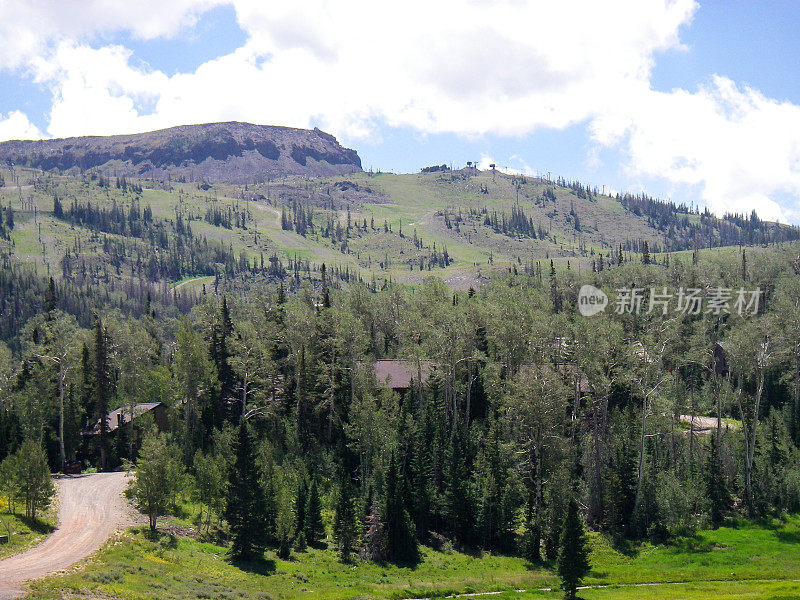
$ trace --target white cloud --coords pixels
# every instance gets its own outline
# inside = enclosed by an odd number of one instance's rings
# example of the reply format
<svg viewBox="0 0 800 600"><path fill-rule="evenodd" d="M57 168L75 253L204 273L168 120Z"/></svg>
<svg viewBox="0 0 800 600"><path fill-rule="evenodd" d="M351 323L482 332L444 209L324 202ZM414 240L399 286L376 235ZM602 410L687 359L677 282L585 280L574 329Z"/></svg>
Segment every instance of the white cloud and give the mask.
<svg viewBox="0 0 800 600"><path fill-rule="evenodd" d="M349 139L370 137L382 123L427 133L454 132L464 135L524 135L540 128L562 128L585 121L597 145L623 149L631 178L663 178L678 190L694 190L715 211L756 209L767 217L797 220L800 209L775 200L800 193L800 108L716 77L700 90L663 93L650 89L650 74L657 51L682 48L678 28L690 22L697 6L694 0L573 0L555 3L505 0L376 3L365 0L308 0L281 3L258 0L179 0L172 2L109 0L10 0L0 6L0 33L7 42L0 46L0 64L27 70L54 90L48 134L55 136L143 131L184 123L237 120L302 127L317 125ZM248 42L232 53L207 62L193 72L170 76L142 65L124 48L107 42L115 32L127 31L143 39L175 35L188 29L205 9L222 3L233 5ZM509 172L533 173L519 157L509 160ZM18 123L0 131L27 131ZM596 164L597 155L589 151L588 164Z"/></svg>
<svg viewBox="0 0 800 600"><path fill-rule="evenodd" d="M3 42L0 46L0 68L9 69L27 65L32 57L46 53L53 41L101 36L124 31L144 40L174 35L184 28L192 25L203 11L224 0L138 0L134 3L127 0L4 0L0 6L0 38Z"/></svg>
<svg viewBox="0 0 800 600"><path fill-rule="evenodd" d="M592 123L593 136L602 144L624 144L630 156L631 174L663 178L673 183L699 187L702 198L713 212L748 212L755 209L765 218L796 221L800 215L798 204L780 206L773 198L800 195L800 106L767 98L758 91L745 87L738 87L730 79L715 76L695 93L679 90L663 93L646 90L626 102L619 110L597 118Z"/></svg>
<svg viewBox="0 0 800 600"><path fill-rule="evenodd" d="M31 123L26 115L20 111L14 110L4 116L0 113L0 140L13 140L36 139L44 137L37 127Z"/></svg>
<svg viewBox="0 0 800 600"><path fill-rule="evenodd" d="M157 120L183 122L188 115L200 113L207 121L226 113L259 121L305 126L314 121L349 137L368 135L375 121L437 133L522 135L539 127L562 127L592 117L599 96L611 96L629 80L646 82L654 51L678 45L677 27L691 17L695 7L693 0L615 0L603 3L584 0L544 4L514 0L432 2L409 0L401 5L360 0L309 0L284 4L257 0L229 0L248 39L245 47L200 67L195 73L178 74L163 85L158 77L149 77L159 98L156 118L142 118L142 125ZM129 112L119 97L140 94L136 76L125 60L115 62L135 86L130 90L117 72L94 73L90 86L83 63L70 58L65 47L76 49L116 31L127 30L143 38L172 35L191 24L200 11L223 0L183 0L168 3L95 0L88 2L14 0L0 8L0 24L8 35L1 57L6 65L22 64L55 86L59 107L52 133L66 129L58 113L70 115L69 127L83 132L91 112L83 105L95 106L103 84L113 95L109 115L124 114L121 126L129 122ZM88 61L109 67L108 47L93 50L105 56L94 60L88 47L79 52ZM86 80L85 100L75 83Z"/></svg>

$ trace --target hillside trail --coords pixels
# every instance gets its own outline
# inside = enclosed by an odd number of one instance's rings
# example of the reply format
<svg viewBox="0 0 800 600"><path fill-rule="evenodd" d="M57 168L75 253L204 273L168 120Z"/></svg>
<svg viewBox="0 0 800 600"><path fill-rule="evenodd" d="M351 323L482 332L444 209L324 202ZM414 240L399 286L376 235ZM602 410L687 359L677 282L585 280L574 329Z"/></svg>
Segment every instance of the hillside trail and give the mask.
<svg viewBox="0 0 800 600"><path fill-rule="evenodd" d="M0 561L0 600L7 600L19 597L26 593L26 582L66 569L97 551L118 528L133 523L132 513L122 494L126 485L126 473L122 472L60 476L56 481L58 493L58 525L54 532L39 544L23 553L15 555Z"/></svg>

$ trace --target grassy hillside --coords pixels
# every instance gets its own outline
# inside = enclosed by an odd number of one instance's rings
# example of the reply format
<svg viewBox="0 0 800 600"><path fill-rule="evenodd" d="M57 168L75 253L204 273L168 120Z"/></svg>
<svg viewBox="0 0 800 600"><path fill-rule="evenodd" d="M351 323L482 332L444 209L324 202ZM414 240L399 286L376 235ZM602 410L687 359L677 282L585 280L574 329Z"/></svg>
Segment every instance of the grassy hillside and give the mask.
<svg viewBox="0 0 800 600"><path fill-rule="evenodd" d="M706 215L689 214L646 198L611 198L577 184L511 176L472 169L403 175L358 173L343 176L302 179L247 185L181 183L120 178L93 170L80 175L59 175L21 168L0 170L6 185L0 189L0 204L14 209L15 227L10 233L10 250L17 259L39 265L44 274L66 276L62 260L66 254L82 257L82 275L103 279L142 276L132 264L152 258L153 238L126 239L123 250L108 247L128 235L54 215L54 197L67 213L73 205L115 210L148 209L170 236L186 223L195 239L230 250L236 262L253 265L274 256L286 267L296 260L312 273L323 263L364 279L395 280L415 285L431 271L458 288L477 284L501 270L533 268L534 263L553 259L558 265L587 270L600 255L612 260L620 250L637 255L647 242L651 253L715 246L729 239L773 241L796 236L797 230L770 224L716 219ZM235 270L229 265L194 267L184 264L168 283Z"/></svg>

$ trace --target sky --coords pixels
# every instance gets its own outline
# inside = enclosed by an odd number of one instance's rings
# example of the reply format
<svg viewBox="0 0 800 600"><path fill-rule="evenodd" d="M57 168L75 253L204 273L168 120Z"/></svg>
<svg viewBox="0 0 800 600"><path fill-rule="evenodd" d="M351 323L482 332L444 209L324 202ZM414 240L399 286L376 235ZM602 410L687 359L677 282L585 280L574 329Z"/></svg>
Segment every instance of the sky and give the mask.
<svg viewBox="0 0 800 600"><path fill-rule="evenodd" d="M183 124L236 120L260 124L322 128L359 153L366 169L411 173L431 164L495 163L508 171L566 177L610 191L639 192L724 213L757 211L761 217L800 224L800 25L800 3L790 1L598 0L454 0L387 2L380 0L137 0L0 0L0 140L134 133Z"/></svg>

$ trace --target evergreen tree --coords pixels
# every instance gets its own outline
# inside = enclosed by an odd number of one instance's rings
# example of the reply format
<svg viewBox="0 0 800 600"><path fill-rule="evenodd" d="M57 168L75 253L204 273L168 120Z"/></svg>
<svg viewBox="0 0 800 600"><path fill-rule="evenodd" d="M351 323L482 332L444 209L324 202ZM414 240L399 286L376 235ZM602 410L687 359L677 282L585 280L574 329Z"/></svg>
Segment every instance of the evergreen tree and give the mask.
<svg viewBox="0 0 800 600"><path fill-rule="evenodd" d="M88 415L94 415L93 405L94 393L94 375L89 348L85 342L82 347L81 360L81 380L79 393L82 412Z"/></svg>
<svg viewBox="0 0 800 600"><path fill-rule="evenodd" d="M316 481L317 480L313 480L309 490L308 499L306 507L304 531L309 544L320 544L325 538L325 528L321 513L321 502Z"/></svg>
<svg viewBox="0 0 800 600"><path fill-rule="evenodd" d="M232 558L239 560L253 560L261 557L268 543L270 532L269 516L271 512L268 505L268 501L257 466L257 453L252 436L246 421L240 423L234 446L234 460L230 468L225 516L231 531L232 544L229 553Z"/></svg>
<svg viewBox="0 0 800 600"><path fill-rule="evenodd" d="M415 434L409 449L409 462L407 487L409 491L411 505L408 509L415 524L416 531L421 541L426 540L432 509L431 486L432 482L433 462L431 453L430 432L425 428L431 426L428 420L423 420Z"/></svg>
<svg viewBox="0 0 800 600"><path fill-rule="evenodd" d="M342 562L349 562L352 554L355 549L356 543L358 536L358 529L355 512L352 484L346 476L340 487L336 506L333 533L339 553Z"/></svg>
<svg viewBox="0 0 800 600"><path fill-rule="evenodd" d="M561 586L570 600L574 600L577 587L590 570L587 541L582 520L578 512L577 503L574 498L570 500L562 528L557 568L561 582Z"/></svg>
<svg viewBox="0 0 800 600"><path fill-rule="evenodd" d="M724 514L728 507L730 500L722 467L717 439L717 435L711 435L707 460L706 475L706 491L710 507L710 518L712 526L715 528L719 527L724 521Z"/></svg>
<svg viewBox="0 0 800 600"><path fill-rule="evenodd" d="M305 551L307 544L307 540L305 532L306 524L306 519L308 499L308 486L304 479L298 487L295 503L295 548L299 551Z"/></svg>
<svg viewBox="0 0 800 600"><path fill-rule="evenodd" d="M450 534L463 544L471 544L477 519L473 494L470 478L470 466L467 461L469 455L468 440L464 434L457 430L452 436L445 452L444 511Z"/></svg>
<svg viewBox="0 0 800 600"><path fill-rule="evenodd" d="M503 549L509 547L509 542L513 537L512 533L515 510L509 504L508 462L503 449L499 416L495 414L483 439L479 456L475 469L478 491L478 503L477 526L480 543L485 547Z"/></svg>
<svg viewBox="0 0 800 600"><path fill-rule="evenodd" d="M387 557L394 562L415 563L419 557L418 544L414 525L408 513L403 497L401 476L393 453L386 479L384 506L382 518L383 530L385 536Z"/></svg>
<svg viewBox="0 0 800 600"><path fill-rule="evenodd" d="M219 391L220 397L219 410L220 416L225 415L239 417L240 412L232 401L235 396L236 390L235 374L229 362L230 354L229 341L233 332L233 325L231 319L226 297L223 295L218 317L212 329L211 356L216 366L220 387ZM226 410L226 406L230 402L232 407L230 411Z"/></svg>
<svg viewBox="0 0 800 600"><path fill-rule="evenodd" d="M99 314L95 314L94 337L94 410L96 418L100 421L99 438L100 470L104 470L109 467L108 460L108 432L109 424L107 419L112 392L111 387L111 368L109 357L107 334Z"/></svg>
<svg viewBox="0 0 800 600"><path fill-rule="evenodd" d="M608 478L607 492L608 496L606 505L608 512L607 519L610 530L616 535L623 537L630 537L634 534L632 525L636 494L636 451L628 432L624 426L619 426L617 431Z"/></svg>
<svg viewBox="0 0 800 600"><path fill-rule="evenodd" d="M553 260L551 258L550 265L550 292L552 305L554 312L560 312L562 308L562 297L559 289L556 271Z"/></svg>
<svg viewBox="0 0 800 600"><path fill-rule="evenodd" d="M45 313L52 313L57 307L57 297L54 280L51 276L49 279L48 286L45 297Z"/></svg>
<svg viewBox="0 0 800 600"><path fill-rule="evenodd" d="M526 559L535 564L541 562L541 531L535 511L534 507L533 492L529 492L525 513L525 528L522 541L522 550Z"/></svg>

